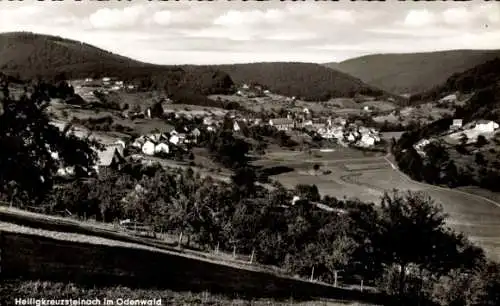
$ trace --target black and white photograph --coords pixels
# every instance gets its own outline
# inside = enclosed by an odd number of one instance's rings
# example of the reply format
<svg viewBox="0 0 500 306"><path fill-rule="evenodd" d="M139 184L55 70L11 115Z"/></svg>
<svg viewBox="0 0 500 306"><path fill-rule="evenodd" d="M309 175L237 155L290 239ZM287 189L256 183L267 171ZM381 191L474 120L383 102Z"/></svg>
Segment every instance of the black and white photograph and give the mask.
<svg viewBox="0 0 500 306"><path fill-rule="evenodd" d="M500 1L348 1L262 1L26 0L0 2L0 306L174 305L251 306L500 306Z"/></svg>

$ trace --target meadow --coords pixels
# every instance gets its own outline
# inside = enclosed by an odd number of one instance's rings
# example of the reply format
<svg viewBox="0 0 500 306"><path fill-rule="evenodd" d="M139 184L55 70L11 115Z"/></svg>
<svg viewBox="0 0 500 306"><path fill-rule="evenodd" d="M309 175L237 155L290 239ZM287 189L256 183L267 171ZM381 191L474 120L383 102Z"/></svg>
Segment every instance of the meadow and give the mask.
<svg viewBox="0 0 500 306"><path fill-rule="evenodd" d="M339 198L357 198L361 201L379 203L384 192L396 189L401 190L424 191L434 200L437 205L441 205L448 216L448 223L451 227L468 235L472 241L484 247L489 256L500 261L500 204L498 204L498 195L479 188L471 188L451 189L419 183L411 180L395 169L383 157L347 148L339 149L333 152L314 152L310 155L306 152L276 152L266 155L267 160L264 164L276 163L283 166L292 167L295 171L283 173L272 177L291 189L298 184L315 184L318 188L321 195L327 195ZM312 171L315 164L320 166L320 171ZM323 170L330 170L329 174L324 174Z"/></svg>

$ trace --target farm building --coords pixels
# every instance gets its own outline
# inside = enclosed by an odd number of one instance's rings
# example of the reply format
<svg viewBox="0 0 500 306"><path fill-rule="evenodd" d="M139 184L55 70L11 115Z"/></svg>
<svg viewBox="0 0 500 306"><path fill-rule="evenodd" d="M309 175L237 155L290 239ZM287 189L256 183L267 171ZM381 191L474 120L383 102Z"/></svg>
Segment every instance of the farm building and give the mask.
<svg viewBox="0 0 500 306"><path fill-rule="evenodd" d="M474 128L476 130L479 132L486 133L491 133L495 131L495 130L499 128L499 124L493 121L481 120L477 122Z"/></svg>
<svg viewBox="0 0 500 306"><path fill-rule="evenodd" d="M106 174L107 170L112 169L119 168L124 161L123 148L121 145L109 145L102 151L97 151L98 157L99 159L97 165L97 169L96 169L99 174Z"/></svg>
<svg viewBox="0 0 500 306"><path fill-rule="evenodd" d="M447 96L446 96L439 100L439 102L449 103L456 102L457 100L457 95L455 94L451 94Z"/></svg>
<svg viewBox="0 0 500 306"><path fill-rule="evenodd" d="M269 125L270 125L277 128L279 130L286 131L294 128L294 120L286 118L277 118L275 119L270 119L269 121Z"/></svg>
<svg viewBox="0 0 500 306"><path fill-rule="evenodd" d="M454 119L451 126L450 125L450 129L454 130L462 128L463 122L463 120L461 119Z"/></svg>
<svg viewBox="0 0 500 306"><path fill-rule="evenodd" d="M167 144L163 143L159 143L159 144L155 146L154 151L156 153L164 153L168 154L170 152L169 147Z"/></svg>
<svg viewBox="0 0 500 306"><path fill-rule="evenodd" d="M149 140L145 142L142 147L142 152L147 155L154 155L155 151L155 144L151 141Z"/></svg>

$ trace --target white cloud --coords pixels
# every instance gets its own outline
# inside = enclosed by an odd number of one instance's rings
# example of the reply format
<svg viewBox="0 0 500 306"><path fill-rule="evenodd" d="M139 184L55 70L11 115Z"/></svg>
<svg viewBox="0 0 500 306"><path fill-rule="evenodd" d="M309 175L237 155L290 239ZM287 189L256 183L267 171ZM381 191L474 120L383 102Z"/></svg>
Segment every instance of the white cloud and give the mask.
<svg viewBox="0 0 500 306"><path fill-rule="evenodd" d="M474 12L469 11L466 7L461 7L457 8L451 8L446 10L442 13L443 17L445 23L455 25L463 24L471 22L475 17L475 16Z"/></svg>
<svg viewBox="0 0 500 306"><path fill-rule="evenodd" d="M165 11L159 11L154 13L153 18L153 20L156 24L161 25L163 26L168 25L172 22L172 12L167 10L163 10Z"/></svg>
<svg viewBox="0 0 500 306"><path fill-rule="evenodd" d="M133 26L140 22L144 16L147 11L144 6L136 5L138 6L134 6L126 7L122 9L114 8L113 9L107 8L103 8L98 10L89 16L90 23L94 28L101 29L120 28Z"/></svg>
<svg viewBox="0 0 500 306"><path fill-rule="evenodd" d="M104 5L95 1L83 1L79 4L68 1L56 6L49 6L45 3L17 3L0 1L0 31L30 31L61 36L87 42L116 53L146 61L161 63L218 63L283 60L315 61L332 61L374 52L415 52L451 49L487 49L500 48L500 3L460 3L442 2L428 7L417 3L396 4L391 2L361 5L347 1L337 3L323 2L287 2L271 1L258 3L229 1L218 1L210 3L178 2L160 2L138 3L112 1Z"/></svg>
<svg viewBox="0 0 500 306"><path fill-rule="evenodd" d="M395 27L387 28L379 28L367 29L366 32L384 35L388 35L405 37L426 38L436 38L456 35L458 31L456 29L440 28L432 27L426 26L428 27L422 27L417 31L412 28L393 28Z"/></svg>
<svg viewBox="0 0 500 306"><path fill-rule="evenodd" d="M435 14L425 9L421 9L423 10L410 10L407 14L404 21L404 25L412 27L419 27L428 25L433 24L436 20Z"/></svg>
<svg viewBox="0 0 500 306"><path fill-rule="evenodd" d="M334 11L330 11L323 15L321 17L330 21L339 23L354 24L356 21L356 17L353 11L343 10L332 10Z"/></svg>
<svg viewBox="0 0 500 306"><path fill-rule="evenodd" d="M279 33L267 35L263 38L267 40L282 41L301 41L314 39L318 37L317 33L302 31L294 31L286 32L280 31Z"/></svg>
<svg viewBox="0 0 500 306"><path fill-rule="evenodd" d="M243 31L236 29L232 28L216 27L210 27L199 30L185 30L180 32L186 37L193 38L223 38L231 40L240 41L248 41L254 39L255 34L250 31Z"/></svg>
<svg viewBox="0 0 500 306"><path fill-rule="evenodd" d="M229 26L252 25L262 23L273 23L281 21L286 15L280 10L274 9L264 11L258 10L241 11L237 10L231 10L221 15L214 20L213 24L221 26Z"/></svg>

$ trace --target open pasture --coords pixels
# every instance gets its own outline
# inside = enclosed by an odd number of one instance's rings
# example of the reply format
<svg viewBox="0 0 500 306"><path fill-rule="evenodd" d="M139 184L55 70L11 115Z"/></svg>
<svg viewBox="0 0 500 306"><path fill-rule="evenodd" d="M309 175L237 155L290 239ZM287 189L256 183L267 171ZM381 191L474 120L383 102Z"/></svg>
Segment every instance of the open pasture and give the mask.
<svg viewBox="0 0 500 306"><path fill-rule="evenodd" d="M403 191L424 191L434 200L436 204L441 205L448 216L448 223L451 227L468 235L472 241L482 246L490 257L500 261L500 206L488 201L485 197L491 200L498 200L497 195L485 194L479 189L470 194L451 189L437 187L412 181L395 169L380 156L362 157L363 152L347 149L331 152L314 152L310 155L306 152L272 152L267 155L265 160L257 161L269 166L284 165L296 170L271 177L292 189L298 184L315 184L322 195L328 195L340 198L357 198L361 201L379 203L384 192L396 189ZM320 166L319 171L312 171L315 164ZM324 174L323 170L331 170L330 174Z"/></svg>
<svg viewBox="0 0 500 306"><path fill-rule="evenodd" d="M348 171L356 171L375 170L380 170L387 169L388 166L386 162L385 163L381 161L382 162L364 163L348 163L344 164L344 168Z"/></svg>

